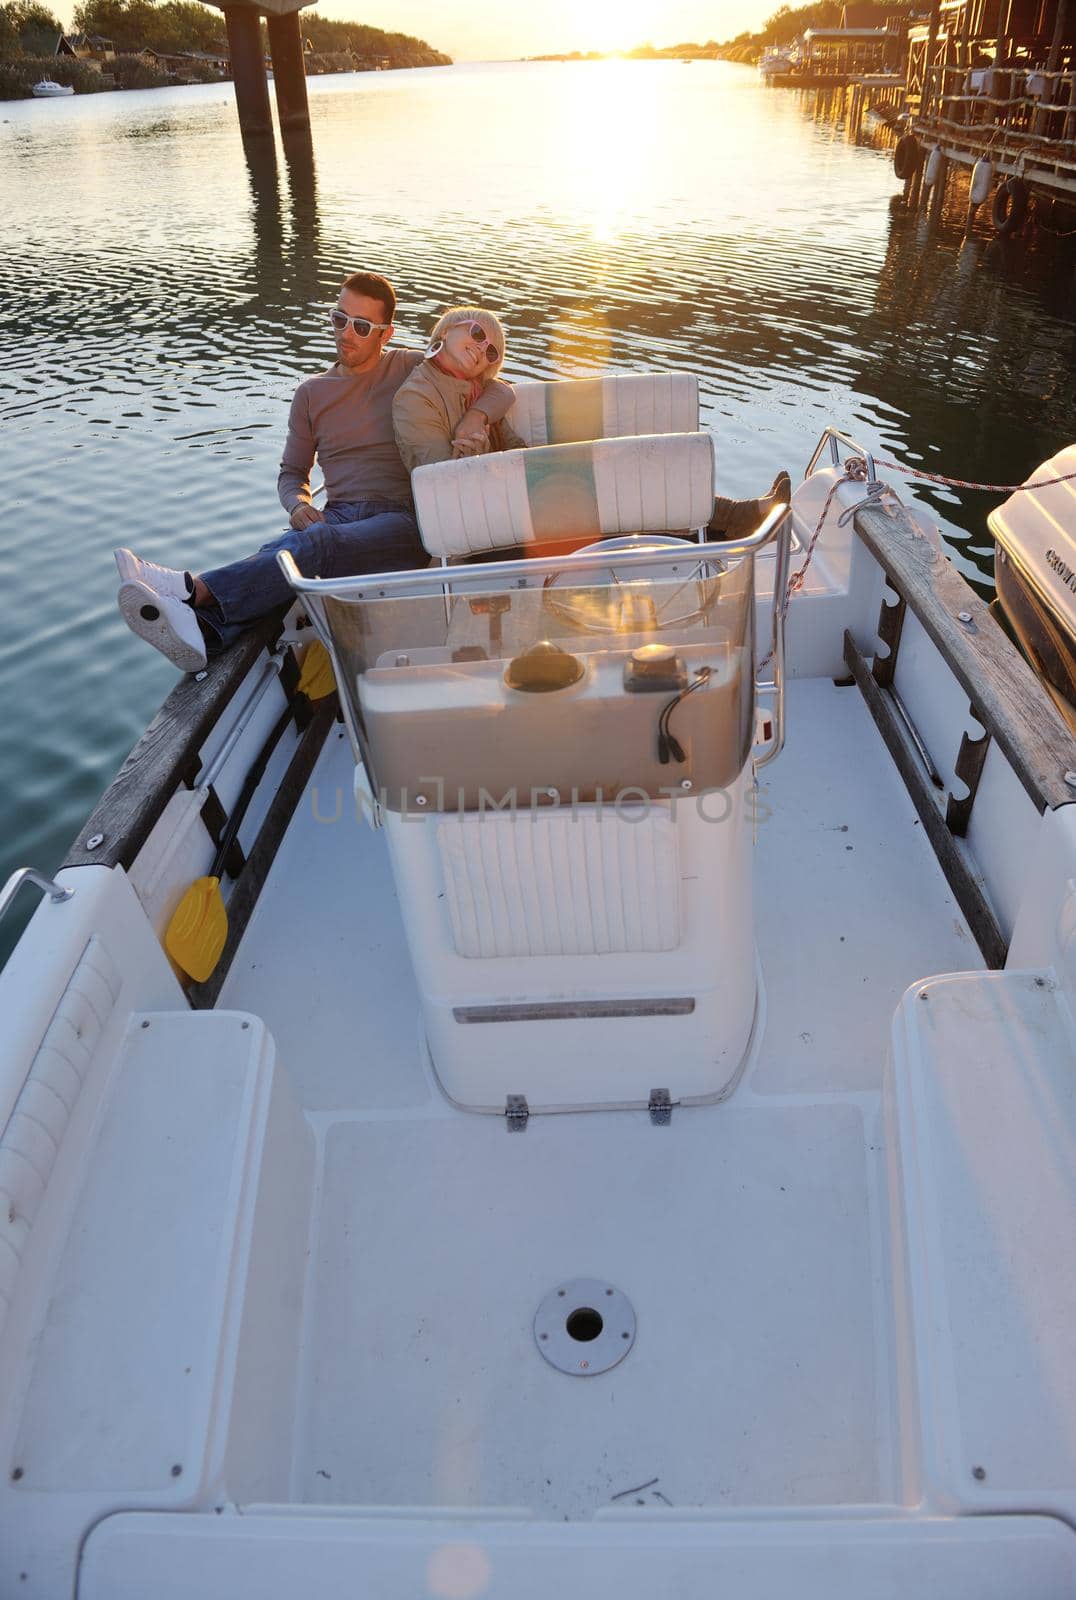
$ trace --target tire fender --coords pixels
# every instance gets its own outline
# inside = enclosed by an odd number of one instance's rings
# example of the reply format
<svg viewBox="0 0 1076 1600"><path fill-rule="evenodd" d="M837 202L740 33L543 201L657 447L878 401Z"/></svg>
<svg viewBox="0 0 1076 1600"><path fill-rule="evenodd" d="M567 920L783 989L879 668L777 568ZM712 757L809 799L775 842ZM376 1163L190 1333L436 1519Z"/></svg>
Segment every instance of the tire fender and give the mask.
<svg viewBox="0 0 1076 1600"><path fill-rule="evenodd" d="M914 134L906 133L898 141L894 150L894 172L898 179L906 180L914 175L921 161L922 153Z"/></svg>
<svg viewBox="0 0 1076 1600"><path fill-rule="evenodd" d="M992 205L992 223L997 234L1005 236L1015 232L1022 224L1027 212L1029 193L1027 184L1020 177L1010 177L996 189Z"/></svg>

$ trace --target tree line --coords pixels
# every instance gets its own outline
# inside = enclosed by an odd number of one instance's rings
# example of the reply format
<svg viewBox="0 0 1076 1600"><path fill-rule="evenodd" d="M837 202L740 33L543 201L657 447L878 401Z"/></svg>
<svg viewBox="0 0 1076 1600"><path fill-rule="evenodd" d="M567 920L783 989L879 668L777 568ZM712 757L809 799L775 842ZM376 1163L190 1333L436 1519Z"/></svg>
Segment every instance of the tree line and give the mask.
<svg viewBox="0 0 1076 1600"><path fill-rule="evenodd" d="M84 0L74 8L73 31L108 38L117 54L130 54L146 47L167 55L196 51L223 55L227 48L222 14L192 0ZM315 53L349 53L361 60L387 61L392 66L449 64L450 59L419 38L362 24L330 20L313 11L300 14L303 36ZM0 7L0 62L51 56L63 28L56 17L41 0L6 0Z"/></svg>

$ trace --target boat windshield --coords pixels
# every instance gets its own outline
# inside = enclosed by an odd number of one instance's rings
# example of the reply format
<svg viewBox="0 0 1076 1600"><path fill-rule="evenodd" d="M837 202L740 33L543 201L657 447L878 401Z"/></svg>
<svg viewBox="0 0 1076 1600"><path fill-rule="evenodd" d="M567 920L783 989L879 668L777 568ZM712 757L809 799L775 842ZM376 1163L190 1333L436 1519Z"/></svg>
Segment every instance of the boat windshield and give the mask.
<svg viewBox="0 0 1076 1600"><path fill-rule="evenodd" d="M320 592L317 607L330 637L350 728L374 792L388 810L421 813L599 800L632 791L639 797L667 794L672 785L700 790L732 783L747 757L753 734L753 558L749 553L730 562L688 546L686 556L656 567L605 567L483 579L481 568L453 568L444 587L414 591Z"/></svg>

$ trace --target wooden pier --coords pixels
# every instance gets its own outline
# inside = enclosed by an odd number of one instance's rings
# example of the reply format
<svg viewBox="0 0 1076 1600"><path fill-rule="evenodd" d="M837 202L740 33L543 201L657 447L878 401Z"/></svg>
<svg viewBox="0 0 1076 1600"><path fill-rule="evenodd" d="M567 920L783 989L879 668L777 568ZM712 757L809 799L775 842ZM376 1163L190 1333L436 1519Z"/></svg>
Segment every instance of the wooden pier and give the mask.
<svg viewBox="0 0 1076 1600"><path fill-rule="evenodd" d="M1076 198L1076 71L982 69L991 92L967 92L970 73L962 68L929 67L919 108L911 112L910 128L924 145L935 146L952 162L971 167L982 157L989 157L996 175L1018 177L1040 193Z"/></svg>
<svg viewBox="0 0 1076 1600"><path fill-rule="evenodd" d="M925 152L936 149L947 165L973 167L983 158L991 163L993 177L1026 185L1028 194L1071 204L1076 198L1076 9L1070 0L933 0L929 21L909 29L904 124Z"/></svg>

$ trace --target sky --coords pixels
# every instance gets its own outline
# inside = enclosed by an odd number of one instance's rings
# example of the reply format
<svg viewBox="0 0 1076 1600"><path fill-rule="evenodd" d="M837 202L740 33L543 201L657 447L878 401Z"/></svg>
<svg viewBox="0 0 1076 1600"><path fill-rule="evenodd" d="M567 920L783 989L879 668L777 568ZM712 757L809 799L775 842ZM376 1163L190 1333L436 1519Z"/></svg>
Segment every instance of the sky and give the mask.
<svg viewBox="0 0 1076 1600"><path fill-rule="evenodd" d="M318 0L319 14L335 19L360 21L421 37L459 61L515 58L525 55L592 50L615 50L649 42L659 47L688 41L727 40L746 30L754 31L781 5L779 0L670 0L547 0L539 6L528 0L471 0L465 7L447 6L440 0L387 0L382 13L376 0Z"/></svg>

